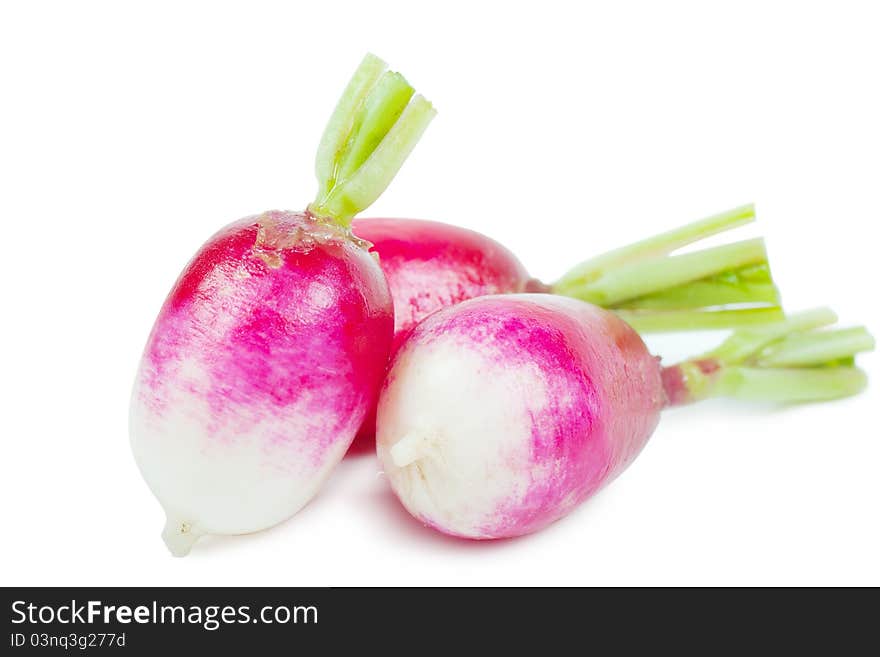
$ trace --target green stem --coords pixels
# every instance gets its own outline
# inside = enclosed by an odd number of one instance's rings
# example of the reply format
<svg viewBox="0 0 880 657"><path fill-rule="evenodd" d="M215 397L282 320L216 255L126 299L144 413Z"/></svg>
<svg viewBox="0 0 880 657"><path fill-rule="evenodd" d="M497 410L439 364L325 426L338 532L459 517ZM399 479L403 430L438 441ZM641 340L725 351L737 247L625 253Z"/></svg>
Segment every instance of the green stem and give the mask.
<svg viewBox="0 0 880 657"><path fill-rule="evenodd" d="M781 308L776 306L750 308L693 310L615 310L614 312L640 333L653 333L679 331L708 330L719 330L766 324L784 319L784 314Z"/></svg>
<svg viewBox="0 0 880 657"><path fill-rule="evenodd" d="M626 301L713 276L721 272L734 271L741 268L767 263L767 256L763 239L754 239L721 246L692 253L632 264L609 272L589 286L580 290L579 298L604 307L612 307Z"/></svg>
<svg viewBox="0 0 880 657"><path fill-rule="evenodd" d="M414 90L399 73L385 71L385 63L372 55L367 55L351 80L330 119L318 148L316 159L316 173L319 184L318 195L308 210L316 216L331 220L347 229L353 217L373 203L390 183L436 113L431 104L420 95L414 95Z"/></svg>
<svg viewBox="0 0 880 657"><path fill-rule="evenodd" d="M829 331L796 333L788 336L766 348L756 362L760 367L802 367L825 363L833 363L847 360L856 353L873 350L875 343L873 336L863 327L856 327Z"/></svg>
<svg viewBox="0 0 880 657"><path fill-rule="evenodd" d="M808 331L833 324L837 321L837 315L829 308L818 308L790 315L783 321L746 330L737 331L729 337L717 348L701 357L703 359L714 359L727 364L735 364L742 363L759 352L767 346L789 335L802 331Z"/></svg>
<svg viewBox="0 0 880 657"><path fill-rule="evenodd" d="M352 131L358 110L386 68L385 62L369 52L364 58L348 84L328 122L316 153L316 176L320 184L318 197L324 196L335 183L335 173L337 164L348 138Z"/></svg>
<svg viewBox="0 0 880 657"><path fill-rule="evenodd" d="M679 405L714 396L721 396L782 402L794 402L832 399L856 394L866 387L866 375L853 365L856 354L874 349L874 338L862 327L832 330L818 330L836 321L836 316L830 309L821 308L791 316L784 321L736 331L717 348L703 355L663 369L663 380L670 405Z"/></svg>
<svg viewBox="0 0 880 657"><path fill-rule="evenodd" d="M584 262L574 268L559 280L556 285L562 287L573 287L588 283L601 277L607 271L628 264L667 255L678 249L711 236L751 222L755 220L754 204L748 204L683 226L605 253Z"/></svg>
<svg viewBox="0 0 880 657"><path fill-rule="evenodd" d="M336 184L324 199L320 199L309 208L315 215L331 217L346 226L350 225L352 218L375 201L390 183L436 113L430 103L421 96L415 96L399 119L372 153L366 162L348 178Z"/></svg>
<svg viewBox="0 0 880 657"><path fill-rule="evenodd" d="M399 73L385 71L365 100L358 116L356 125L352 129L352 137L339 159L336 174L337 179L344 180L351 176L367 159L398 120L414 94L414 90Z"/></svg>
<svg viewBox="0 0 880 657"><path fill-rule="evenodd" d="M746 267L666 289L617 304L616 308L625 309L658 310L693 309L721 305L760 303L768 305L776 305L779 301L779 293L771 278L769 268L765 265Z"/></svg>
<svg viewBox="0 0 880 657"><path fill-rule="evenodd" d="M754 206L746 205L606 253L577 266L553 285L552 292L576 298L617 311L641 331L653 331L713 328L735 328L763 321L779 320L781 313L779 294L773 281L763 240L753 239L672 256L674 250L755 220Z"/></svg>
<svg viewBox="0 0 880 657"><path fill-rule="evenodd" d="M867 377L863 370L856 367L849 366L830 369L815 368L801 369L767 369L744 367L733 367L722 370L714 391L714 395L754 401L764 401L786 403L830 400L854 395L864 390L867 384Z"/></svg>

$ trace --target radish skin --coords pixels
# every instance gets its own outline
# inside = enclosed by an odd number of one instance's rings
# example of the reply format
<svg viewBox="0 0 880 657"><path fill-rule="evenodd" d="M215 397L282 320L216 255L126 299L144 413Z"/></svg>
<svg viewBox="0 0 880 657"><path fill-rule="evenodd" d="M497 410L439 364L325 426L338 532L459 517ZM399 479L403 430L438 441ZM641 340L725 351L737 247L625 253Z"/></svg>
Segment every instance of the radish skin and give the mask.
<svg viewBox="0 0 880 657"><path fill-rule="evenodd" d="M440 222L409 219L357 218L352 226L358 236L370 242L380 258L380 265L389 283L394 302L395 316L395 340L399 343L409 330L425 317L437 310L475 297L494 294L549 291L549 287L529 275L526 269L513 253L501 244L478 232Z"/></svg>
<svg viewBox="0 0 880 657"><path fill-rule="evenodd" d="M818 332L814 330L834 321L833 312L820 311L736 333L716 351L665 369L648 351L638 334L615 314L574 299L545 294L512 294L479 297L434 313L411 330L394 356L381 393L377 419L377 453L391 487L406 509L422 523L450 535L473 539L507 538L534 532L562 517L616 477L635 459L653 432L664 408L718 395L777 401L806 401L828 399L855 394L865 387L864 373L849 364L824 361L829 352L844 360L874 345L866 331ZM775 355L789 361L798 356L800 368L776 368L765 364Z"/></svg>

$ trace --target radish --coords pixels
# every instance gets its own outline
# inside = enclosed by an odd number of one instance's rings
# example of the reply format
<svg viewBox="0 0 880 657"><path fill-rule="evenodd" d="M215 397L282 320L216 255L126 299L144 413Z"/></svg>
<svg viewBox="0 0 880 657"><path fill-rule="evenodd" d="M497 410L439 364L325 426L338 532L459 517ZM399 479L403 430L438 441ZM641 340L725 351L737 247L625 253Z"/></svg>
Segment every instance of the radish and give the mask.
<svg viewBox="0 0 880 657"><path fill-rule="evenodd" d="M649 353L638 334L617 315L579 300L546 294L487 295L435 312L414 328L394 355L378 405L377 452L392 489L409 512L423 523L449 535L475 539L514 537L536 531L565 515L615 477L638 455L656 426L662 409L718 395L783 402L829 399L858 393L866 384L865 374L852 364L855 353L873 348L873 338L862 328L818 332L817 328L835 322L834 313L823 309L792 316L784 321L735 331L718 349L695 359L665 368Z"/></svg>
<svg viewBox="0 0 880 657"><path fill-rule="evenodd" d="M682 247L755 220L754 206L747 205L679 228L599 256L581 264L550 286L530 276L516 256L501 244L477 232L438 222L418 220L372 218L355 220L354 229L358 236L372 243L378 254L394 300L395 324L395 344L399 344L411 328L432 312L468 299L489 294L529 292L550 292L581 299L613 310L642 332L689 329L727 328L782 319L778 292L771 277L763 239L753 239L679 255L670 255ZM373 450L375 431L375 412L369 413L352 451Z"/></svg>
<svg viewBox="0 0 880 657"><path fill-rule="evenodd" d="M368 54L356 72L328 123L315 160L320 193L305 212L271 211L235 222L211 237L183 271L163 305L147 343L135 382L130 413L131 445L140 470L168 516L163 537L173 555L184 556L200 535L252 533L285 520L306 504L344 454L375 399L384 373L393 335L393 307L387 284L367 244L350 233L351 218L381 195L435 114L433 108L397 73L389 72L380 59Z"/></svg>

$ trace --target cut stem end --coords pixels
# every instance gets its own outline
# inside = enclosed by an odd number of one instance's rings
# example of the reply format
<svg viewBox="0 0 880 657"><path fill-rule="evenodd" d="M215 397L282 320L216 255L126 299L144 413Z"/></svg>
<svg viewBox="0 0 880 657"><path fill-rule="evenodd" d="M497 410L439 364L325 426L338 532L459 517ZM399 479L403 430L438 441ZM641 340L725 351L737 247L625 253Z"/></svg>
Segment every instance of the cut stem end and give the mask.
<svg viewBox="0 0 880 657"><path fill-rule="evenodd" d="M390 449L390 454L393 464L399 468L405 467L421 459L426 455L428 445L426 440L423 436L415 434L408 434L394 444Z"/></svg>
<svg viewBox="0 0 880 657"><path fill-rule="evenodd" d="M436 113L431 104L420 95L414 95L414 88L398 73L387 71L384 62L372 55L367 55L350 82L329 121L317 151L316 170L319 186L317 197L308 209L315 216L331 220L347 229L353 217L373 203L388 186Z"/></svg>
<svg viewBox="0 0 880 657"><path fill-rule="evenodd" d="M169 515L162 533L162 538L172 555L176 557L183 557L188 555L192 547L203 534L203 532L197 530L189 523L173 516Z"/></svg>

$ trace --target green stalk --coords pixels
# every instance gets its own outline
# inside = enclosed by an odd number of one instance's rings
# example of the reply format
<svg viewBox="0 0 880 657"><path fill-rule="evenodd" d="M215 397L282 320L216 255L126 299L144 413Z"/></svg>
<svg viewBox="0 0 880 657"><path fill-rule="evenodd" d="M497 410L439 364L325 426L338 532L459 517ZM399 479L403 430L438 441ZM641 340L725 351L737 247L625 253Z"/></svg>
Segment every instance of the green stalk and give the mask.
<svg viewBox="0 0 880 657"><path fill-rule="evenodd" d="M750 266L662 290L617 304L616 308L625 309L658 310L691 309L710 307L716 305L752 304L759 303L774 306L779 303L779 293L770 276L769 267L765 265Z"/></svg>
<svg viewBox="0 0 880 657"><path fill-rule="evenodd" d="M663 378L670 405L687 403L714 396L723 396L754 400L758 399L779 402L819 401L853 395L864 389L867 380L863 371L853 365L856 354L874 349L874 339L864 327L832 330L819 330L836 321L836 316L830 309L821 308L793 315L780 322L736 331L717 348L703 355L664 369Z"/></svg>
<svg viewBox="0 0 880 657"><path fill-rule="evenodd" d="M699 329L736 328L762 322L779 320L782 315L778 290L774 285L763 240L752 239L673 256L677 249L753 221L755 217L754 206L746 205L606 253L575 267L551 287L555 293L580 299L615 311L640 331L661 331Z"/></svg>
<svg viewBox="0 0 880 657"><path fill-rule="evenodd" d="M817 368L809 369L767 369L744 367L733 367L722 370L713 392L715 396L721 396L753 401L765 401L781 403L805 402L830 400L855 395L864 390L867 384L867 377L863 370L852 366L830 369Z"/></svg>
<svg viewBox="0 0 880 657"><path fill-rule="evenodd" d="M385 71L365 100L356 124L352 130L353 137L340 157L336 173L338 179L345 180L355 172L368 158L399 118L414 94L414 90L399 73Z"/></svg>
<svg viewBox="0 0 880 657"><path fill-rule="evenodd" d="M315 216L329 220L348 229L353 217L374 202L388 186L436 113L431 104L420 95L414 95L414 90L399 73L385 71L386 64L368 53L352 78L329 121L319 145L316 157L316 175L319 183L318 194L308 210Z"/></svg>
<svg viewBox="0 0 880 657"><path fill-rule="evenodd" d="M348 227L355 215L368 207L378 198L392 180L436 113L430 103L418 94L412 100L398 120L363 165L348 178L336 184L326 197L312 205L309 209L318 216L329 216Z"/></svg>
<svg viewBox="0 0 880 657"><path fill-rule="evenodd" d="M605 253L584 262L574 268L559 280L556 285L560 287L577 287L598 279L607 271L625 265L666 255L678 249L711 236L746 224L755 220L754 204L748 204L683 226Z"/></svg>
<svg viewBox="0 0 880 657"><path fill-rule="evenodd" d="M735 332L729 337L716 349L700 357L704 359L714 359L726 364L739 364L756 355L767 346L797 332L808 331L833 324L837 321L837 315L829 308L817 308L788 316L784 321L750 329Z"/></svg>
<svg viewBox="0 0 880 657"><path fill-rule="evenodd" d="M579 298L604 307L612 307L622 302L716 275L721 272L732 271L742 268L766 263L767 257L763 239L753 239L677 256L669 256L662 259L640 262L610 271L591 285L581 290Z"/></svg>
<svg viewBox="0 0 880 657"><path fill-rule="evenodd" d="M330 118L324 132L316 153L316 176L320 184L318 197L325 195L334 184L336 167L347 140L352 131L354 122L359 108L386 68L385 62L369 52L364 58L348 84Z"/></svg>
<svg viewBox="0 0 880 657"><path fill-rule="evenodd" d="M818 363L831 363L843 361L851 357L856 353L872 350L875 346L874 338L863 326L822 332L803 332L790 335L767 348L757 360L757 364L762 367L801 367L814 365Z"/></svg>
<svg viewBox="0 0 880 657"><path fill-rule="evenodd" d="M629 324L639 333L652 333L699 330L718 330L762 325L783 320L784 316L783 310L777 306L711 310L665 310L651 311L629 310L614 310L616 314Z"/></svg>

